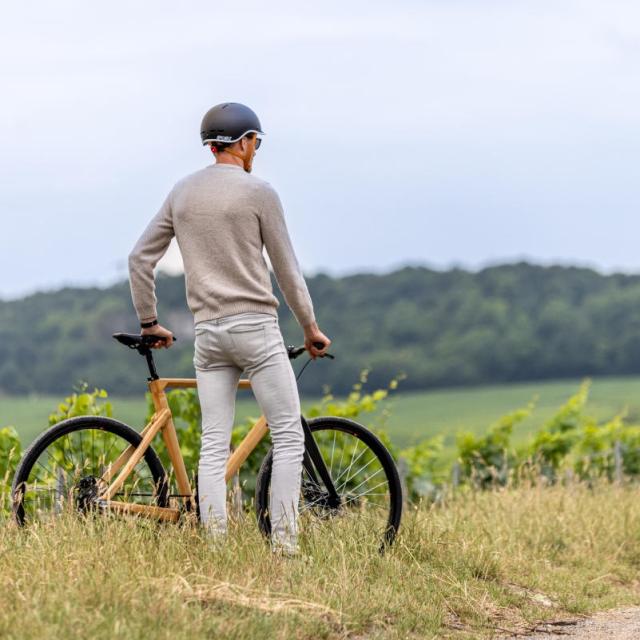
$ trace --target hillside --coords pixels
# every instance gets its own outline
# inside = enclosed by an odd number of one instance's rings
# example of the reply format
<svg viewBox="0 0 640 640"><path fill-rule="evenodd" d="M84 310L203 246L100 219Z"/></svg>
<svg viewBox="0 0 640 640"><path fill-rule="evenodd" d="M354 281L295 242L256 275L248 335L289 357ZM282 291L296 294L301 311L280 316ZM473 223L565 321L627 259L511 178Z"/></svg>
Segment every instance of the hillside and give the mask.
<svg viewBox="0 0 640 640"><path fill-rule="evenodd" d="M600 274L592 270L572 267L545 267L521 263L486 268L476 273L458 269L438 271L423 267L407 267L384 275L362 274L336 278L321 274L307 279L321 328L334 339L335 361L310 365L301 381L302 390L317 394L326 382L338 393L348 390L363 367L371 367L370 382L382 385L401 371L408 375L401 388L410 389L596 375L622 375L640 373L640 276ZM66 288L59 291L35 294L20 300L0 302L0 392L19 394L34 391L62 394L81 378L118 394L141 393L146 372L142 358L111 341L110 334L119 330L137 330L127 282L107 288ZM160 374L179 376L192 374L192 320L185 303L182 277L160 276L158 284L159 312L164 323L173 329L180 338L175 348L158 356ZM286 343L300 343L302 334L284 303L279 310Z"/></svg>

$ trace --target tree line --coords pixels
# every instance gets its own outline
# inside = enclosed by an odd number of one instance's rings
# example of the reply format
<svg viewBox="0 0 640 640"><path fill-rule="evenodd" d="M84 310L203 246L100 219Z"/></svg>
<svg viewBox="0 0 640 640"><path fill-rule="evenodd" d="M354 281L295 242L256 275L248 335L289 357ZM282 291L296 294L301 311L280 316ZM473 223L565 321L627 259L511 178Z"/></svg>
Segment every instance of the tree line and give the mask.
<svg viewBox="0 0 640 640"><path fill-rule="evenodd" d="M439 270L416 266L405 267L386 274L362 274L334 277L321 273L307 279L320 326L333 340L334 361L319 361L309 366L300 382L301 391L318 395L327 383L335 393L347 392L363 368L369 369L370 384L381 386L401 373L407 376L401 383L403 390L598 375L640 374L640 276L620 274L604 275L590 269L558 266L544 267L523 262L485 268L476 272L459 269ZM0 392L15 394L33 392L63 393L80 380L109 389L114 394L139 394L144 387L146 369L143 358L115 343L110 336L115 331L138 331L126 281L107 288L70 288L34 294L19 300L0 301ZM158 276L159 313L162 321L180 338L173 349L159 352L156 358L160 375L193 376L193 321L185 302L183 277ZM284 303L274 280L274 290L280 301L280 324L287 344L300 344L303 334Z"/></svg>

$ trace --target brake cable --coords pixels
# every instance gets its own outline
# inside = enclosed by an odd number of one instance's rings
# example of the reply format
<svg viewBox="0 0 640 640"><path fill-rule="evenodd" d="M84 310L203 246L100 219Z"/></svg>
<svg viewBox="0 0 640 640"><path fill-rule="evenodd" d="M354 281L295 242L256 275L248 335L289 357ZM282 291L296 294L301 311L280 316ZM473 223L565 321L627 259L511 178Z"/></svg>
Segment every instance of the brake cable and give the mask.
<svg viewBox="0 0 640 640"><path fill-rule="evenodd" d="M295 359L307 350L303 345L302 347L288 346L287 351L291 360ZM308 365L313 359L311 356L303 366L299 372L296 377L297 382ZM318 357L327 357L331 359L335 359L334 355L327 352L322 356ZM317 347L314 343L317 349L321 347Z"/></svg>

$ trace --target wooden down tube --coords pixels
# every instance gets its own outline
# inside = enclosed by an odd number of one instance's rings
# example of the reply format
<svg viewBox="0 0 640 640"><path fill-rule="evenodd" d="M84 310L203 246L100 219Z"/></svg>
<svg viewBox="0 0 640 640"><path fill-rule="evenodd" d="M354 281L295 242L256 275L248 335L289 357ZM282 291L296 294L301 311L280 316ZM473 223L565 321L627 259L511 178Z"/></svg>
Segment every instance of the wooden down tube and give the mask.
<svg viewBox="0 0 640 640"><path fill-rule="evenodd" d="M228 482L237 471L260 441L266 434L268 430L267 422L265 417L262 415L231 455L228 460L225 476L225 481Z"/></svg>
<svg viewBox="0 0 640 640"><path fill-rule="evenodd" d="M162 378L148 383L156 413L141 433L143 439L138 446L131 445L111 464L102 478L107 483L113 481L101 498L108 509L121 513L134 514L174 522L178 520L180 513L178 509L160 507L149 505L113 501L113 498L135 466L141 460L154 437L161 429L163 439L172 463L180 495L185 496L190 508L195 508L192 492L165 391L168 388L197 388L196 379L178 378ZM224 481L229 481L268 431L266 419L263 415L252 428L229 458ZM237 388L244 389L251 388L250 380L241 378Z"/></svg>
<svg viewBox="0 0 640 640"><path fill-rule="evenodd" d="M106 472L100 477L105 483L109 483L115 475L130 458L137 447L133 445L129 445L129 447L123 451L115 461L108 466ZM143 437L153 425L157 414L154 414L151 418L151 420L140 433Z"/></svg>
<svg viewBox="0 0 640 640"><path fill-rule="evenodd" d="M171 415L169 408L157 412L154 417L147 427L145 435L140 443L129 457L126 463L114 481L109 486L105 492L101 497L106 500L111 500L121 487L126 479L130 474L135 466L139 463L157 432L164 426Z"/></svg>

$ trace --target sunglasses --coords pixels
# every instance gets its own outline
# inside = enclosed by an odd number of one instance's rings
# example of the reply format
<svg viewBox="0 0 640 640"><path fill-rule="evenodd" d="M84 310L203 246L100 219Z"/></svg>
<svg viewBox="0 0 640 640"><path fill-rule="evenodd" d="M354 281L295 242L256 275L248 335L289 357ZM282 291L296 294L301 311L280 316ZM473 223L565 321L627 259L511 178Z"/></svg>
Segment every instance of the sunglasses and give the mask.
<svg viewBox="0 0 640 640"><path fill-rule="evenodd" d="M262 142L262 138L258 137L256 137L255 142L255 148L256 150L260 148Z"/></svg>

